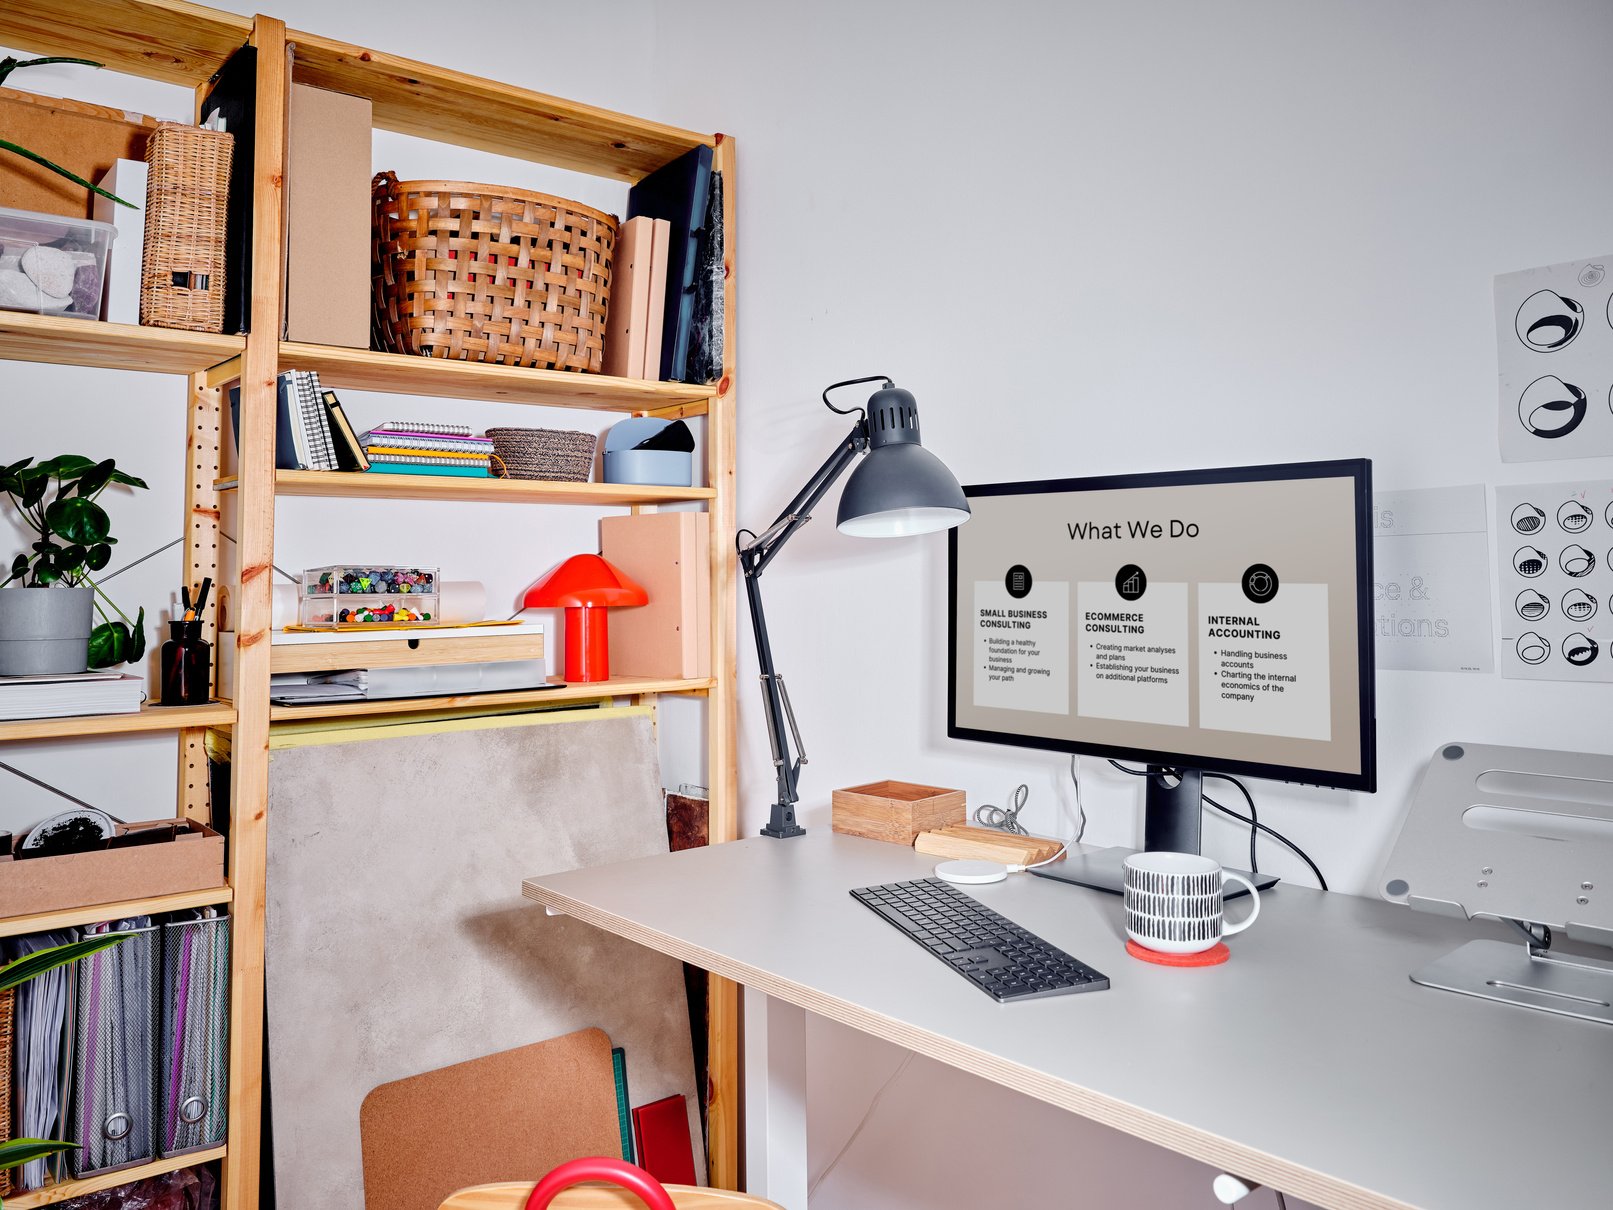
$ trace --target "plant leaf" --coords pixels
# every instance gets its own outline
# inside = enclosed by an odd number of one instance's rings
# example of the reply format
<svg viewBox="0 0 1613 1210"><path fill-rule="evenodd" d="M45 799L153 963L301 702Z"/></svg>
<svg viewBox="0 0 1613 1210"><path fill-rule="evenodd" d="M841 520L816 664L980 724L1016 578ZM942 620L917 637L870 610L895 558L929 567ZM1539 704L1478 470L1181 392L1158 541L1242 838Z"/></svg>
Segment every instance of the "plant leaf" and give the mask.
<svg viewBox="0 0 1613 1210"><path fill-rule="evenodd" d="M29 566L29 557L25 554L18 554L13 561L11 568L11 578L18 578L25 574Z"/></svg>
<svg viewBox="0 0 1613 1210"><path fill-rule="evenodd" d="M85 566L90 571L100 571L108 565L111 555L111 546L109 540L90 546L85 557Z"/></svg>
<svg viewBox="0 0 1613 1210"><path fill-rule="evenodd" d="M17 959L0 968L0 991L14 988L44 973L115 946L134 934L126 932L105 934L40 950Z"/></svg>
<svg viewBox="0 0 1613 1210"><path fill-rule="evenodd" d="M144 609L142 605L137 612L137 616L130 635L130 646L126 661L131 663L138 662L145 654L147 642L146 635Z"/></svg>
<svg viewBox="0 0 1613 1210"><path fill-rule="evenodd" d="M93 501L82 497L71 497L53 502L46 511L46 521L53 532L74 543L93 544L103 542L110 531L110 520L104 509Z"/></svg>
<svg viewBox="0 0 1613 1210"><path fill-rule="evenodd" d="M6 139L0 139L0 150L10 151L27 159L75 183L128 208L139 209L134 204L119 197L39 155Z"/></svg>
<svg viewBox="0 0 1613 1210"><path fill-rule="evenodd" d="M92 630L89 641L88 667L92 669L113 667L124 662L130 647L130 634L125 624L120 621L102 622Z"/></svg>
<svg viewBox="0 0 1613 1210"><path fill-rule="evenodd" d="M45 1156L64 1151L77 1149L80 1144L28 1138L13 1138L0 1143L0 1168L8 1168Z"/></svg>
<svg viewBox="0 0 1613 1210"><path fill-rule="evenodd" d="M23 488L20 499L21 506L25 509L33 508L42 501L49 484L48 476L24 477Z"/></svg>
<svg viewBox="0 0 1613 1210"><path fill-rule="evenodd" d="M107 459L86 470L78 481L76 489L78 495L92 497L106 486L115 470L115 460Z"/></svg>
<svg viewBox="0 0 1613 1210"><path fill-rule="evenodd" d="M148 487L147 483L142 479L125 473L121 471L114 471L110 478L111 482L117 483L137 488L144 489Z"/></svg>

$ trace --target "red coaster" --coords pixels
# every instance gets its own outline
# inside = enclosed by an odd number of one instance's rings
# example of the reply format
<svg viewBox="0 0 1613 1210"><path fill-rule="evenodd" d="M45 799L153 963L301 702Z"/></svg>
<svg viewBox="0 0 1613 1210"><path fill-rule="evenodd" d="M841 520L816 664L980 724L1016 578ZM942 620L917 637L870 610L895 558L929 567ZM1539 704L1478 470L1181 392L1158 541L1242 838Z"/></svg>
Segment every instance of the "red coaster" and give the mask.
<svg viewBox="0 0 1613 1210"><path fill-rule="evenodd" d="M1170 967L1204 967L1222 964L1230 958L1230 951L1224 942L1219 942L1208 950L1191 953L1165 953L1148 949L1127 938L1126 949L1129 955L1142 961Z"/></svg>

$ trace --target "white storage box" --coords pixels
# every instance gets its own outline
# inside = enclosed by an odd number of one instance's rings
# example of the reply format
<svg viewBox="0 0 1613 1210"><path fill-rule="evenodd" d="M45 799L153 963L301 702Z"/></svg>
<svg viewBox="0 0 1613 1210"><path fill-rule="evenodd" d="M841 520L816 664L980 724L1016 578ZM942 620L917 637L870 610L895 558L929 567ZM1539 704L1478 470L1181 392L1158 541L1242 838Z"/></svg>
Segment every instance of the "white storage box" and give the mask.
<svg viewBox="0 0 1613 1210"><path fill-rule="evenodd" d="M14 310L95 320L99 317L109 249L117 233L112 224L0 207L0 309Z"/></svg>

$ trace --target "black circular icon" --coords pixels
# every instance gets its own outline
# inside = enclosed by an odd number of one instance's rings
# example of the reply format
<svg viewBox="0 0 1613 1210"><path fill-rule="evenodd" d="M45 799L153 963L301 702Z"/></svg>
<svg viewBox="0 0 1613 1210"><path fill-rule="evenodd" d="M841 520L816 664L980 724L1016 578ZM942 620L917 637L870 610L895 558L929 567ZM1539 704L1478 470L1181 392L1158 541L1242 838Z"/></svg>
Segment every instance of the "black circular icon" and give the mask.
<svg viewBox="0 0 1613 1210"><path fill-rule="evenodd" d="M1599 652L1599 643L1580 632L1576 632L1563 640L1562 647L1563 656L1570 665L1581 667L1591 664L1596 658Z"/></svg>
<svg viewBox="0 0 1613 1210"><path fill-rule="evenodd" d="M1277 594L1280 584L1277 574L1269 565L1258 563L1247 568L1241 580L1244 595L1255 604L1265 604L1272 600Z"/></svg>
<svg viewBox="0 0 1613 1210"><path fill-rule="evenodd" d="M1017 600L1022 599L1029 595L1033 585L1033 578L1029 569L1022 565L1015 565L1010 568L1005 577L1005 587L1010 596Z"/></svg>
<svg viewBox="0 0 1613 1210"><path fill-rule="evenodd" d="M1136 601L1144 595L1147 587L1147 576L1141 567L1134 564L1126 564L1115 575L1115 585L1118 595L1128 601Z"/></svg>

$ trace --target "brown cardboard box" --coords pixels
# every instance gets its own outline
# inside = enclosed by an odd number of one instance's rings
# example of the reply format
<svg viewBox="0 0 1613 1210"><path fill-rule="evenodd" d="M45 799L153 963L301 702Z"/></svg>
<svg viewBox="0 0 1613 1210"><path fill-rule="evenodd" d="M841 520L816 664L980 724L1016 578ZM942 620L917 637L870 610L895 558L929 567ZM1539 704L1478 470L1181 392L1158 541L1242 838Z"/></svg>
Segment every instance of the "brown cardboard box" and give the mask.
<svg viewBox="0 0 1613 1210"><path fill-rule="evenodd" d="M611 610L609 665L613 675L641 677L692 679L710 676L710 586L708 517L704 514L666 512L610 517L600 520L601 556L646 589L649 600L647 605Z"/></svg>
<svg viewBox="0 0 1613 1210"><path fill-rule="evenodd" d="M887 780L833 791L831 824L833 832L911 846L920 833L963 823L966 815L966 797L964 791Z"/></svg>
<svg viewBox="0 0 1613 1210"><path fill-rule="evenodd" d="M95 181L119 159L144 161L148 139L157 124L152 118L83 102L47 97L0 86L0 131L8 139L74 172L83 179ZM0 154L0 206L82 219L91 217L91 191L10 152ZM143 208L144 197L126 199Z"/></svg>
<svg viewBox="0 0 1613 1210"><path fill-rule="evenodd" d="M224 839L219 833L194 821L184 820L184 829L174 841L85 853L0 862L0 917L17 916L224 886Z"/></svg>
<svg viewBox="0 0 1613 1210"><path fill-rule="evenodd" d="M370 340L371 288L371 162L372 104L369 100L293 83L290 100L287 154L285 336L288 340L368 349Z"/></svg>

